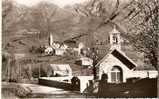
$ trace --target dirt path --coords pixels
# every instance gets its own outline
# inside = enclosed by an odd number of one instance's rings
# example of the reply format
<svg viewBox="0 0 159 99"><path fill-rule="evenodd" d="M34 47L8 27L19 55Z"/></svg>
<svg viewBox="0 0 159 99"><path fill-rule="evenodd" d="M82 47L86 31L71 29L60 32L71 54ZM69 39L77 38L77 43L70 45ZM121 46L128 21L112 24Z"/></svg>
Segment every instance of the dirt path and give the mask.
<svg viewBox="0 0 159 99"><path fill-rule="evenodd" d="M27 87L33 91L31 92L36 94L36 93L49 94L47 93L52 94L63 94L70 93L72 92L68 91L62 89L51 87L44 86L35 84L22 84L22 86Z"/></svg>
<svg viewBox="0 0 159 99"><path fill-rule="evenodd" d="M12 86L14 86L14 84L18 85L17 84L29 89L30 91L31 89L31 93L30 96L26 97L27 98L80 98L78 97L83 98L84 98L86 97L82 95L78 92L74 92L61 89L58 88L45 86L36 84L31 84L15 83L9 83L3 82L2 85L2 87L6 87L7 85L7 87ZM11 95L5 94L6 92L6 90L2 90L2 93L4 93L3 96L4 98L7 97L9 98L13 96L16 98L19 98L13 95L15 94Z"/></svg>

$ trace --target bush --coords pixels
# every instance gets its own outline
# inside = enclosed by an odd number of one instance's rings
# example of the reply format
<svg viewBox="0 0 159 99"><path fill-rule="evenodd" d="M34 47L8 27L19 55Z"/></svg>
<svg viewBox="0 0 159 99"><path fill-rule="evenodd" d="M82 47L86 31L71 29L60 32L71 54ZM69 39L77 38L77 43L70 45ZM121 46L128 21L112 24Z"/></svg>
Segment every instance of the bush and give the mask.
<svg viewBox="0 0 159 99"><path fill-rule="evenodd" d="M47 77L47 72L44 68L40 68L40 77Z"/></svg>
<svg viewBox="0 0 159 99"><path fill-rule="evenodd" d="M32 71L32 77L34 78L38 78L39 76L39 68L34 68Z"/></svg>
<svg viewBox="0 0 159 99"><path fill-rule="evenodd" d="M29 96L31 92L32 92L30 88L22 86L23 85L19 85L15 83L10 83L10 84L3 87L2 90L3 92L4 90L8 93L11 93L16 96L22 98L24 98L28 96L28 94ZM8 96L8 95L7 94L7 96ZM10 96L10 98L11 98L11 97Z"/></svg>
<svg viewBox="0 0 159 99"><path fill-rule="evenodd" d="M29 51L33 53L43 53L45 49L45 47L39 46L41 47L33 46L32 46Z"/></svg>
<svg viewBox="0 0 159 99"><path fill-rule="evenodd" d="M105 74L102 74L102 78L100 79L103 81L107 80L108 78L107 74L103 73Z"/></svg>
<svg viewBox="0 0 159 99"><path fill-rule="evenodd" d="M22 77L26 79L30 79L31 78L31 74L30 67L31 66L27 65L26 66L22 68Z"/></svg>
<svg viewBox="0 0 159 99"><path fill-rule="evenodd" d="M17 82L17 80L15 79L9 79L9 82Z"/></svg>
<svg viewBox="0 0 159 99"><path fill-rule="evenodd" d="M23 98L28 96L31 92L31 90L29 88L18 85L17 85L16 89L16 93L15 94L20 97Z"/></svg>
<svg viewBox="0 0 159 99"><path fill-rule="evenodd" d="M141 78L129 78L128 80L127 78L127 83L134 83L140 79Z"/></svg>
<svg viewBox="0 0 159 99"><path fill-rule="evenodd" d="M45 65L45 68L41 66L40 69L40 77L47 77L47 71L48 73L47 68ZM39 67L36 67L32 69L32 77L34 78L38 78L39 76Z"/></svg>

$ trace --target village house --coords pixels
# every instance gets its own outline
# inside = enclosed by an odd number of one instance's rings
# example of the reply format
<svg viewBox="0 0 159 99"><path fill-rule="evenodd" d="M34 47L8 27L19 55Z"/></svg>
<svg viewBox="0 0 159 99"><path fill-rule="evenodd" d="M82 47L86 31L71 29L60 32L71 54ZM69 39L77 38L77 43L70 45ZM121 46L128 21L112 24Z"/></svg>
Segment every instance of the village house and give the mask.
<svg viewBox="0 0 159 99"><path fill-rule="evenodd" d="M88 54L90 54L90 52L89 48L87 48L83 46L84 47L79 47L79 49L80 49L78 53L80 54L78 54L79 58L79 59L76 60L79 61L81 66L84 68L89 68L93 66L93 61L89 56L88 58ZM78 45L83 44L83 45L85 44L81 43Z"/></svg>
<svg viewBox="0 0 159 99"><path fill-rule="evenodd" d="M90 58L83 56L79 59L81 60L81 65L84 67L92 67L93 63L93 60Z"/></svg>
<svg viewBox="0 0 159 99"><path fill-rule="evenodd" d="M50 64L49 67L47 74L50 78L51 75L52 77L57 76L72 76L72 69L71 69L69 64Z"/></svg>
<svg viewBox="0 0 159 99"><path fill-rule="evenodd" d="M51 49L46 52L54 51L54 53L56 55L62 56L66 52L66 50L68 47L66 44L59 42L53 40L53 35L51 33L49 38L49 45ZM52 49L52 50L51 50Z"/></svg>

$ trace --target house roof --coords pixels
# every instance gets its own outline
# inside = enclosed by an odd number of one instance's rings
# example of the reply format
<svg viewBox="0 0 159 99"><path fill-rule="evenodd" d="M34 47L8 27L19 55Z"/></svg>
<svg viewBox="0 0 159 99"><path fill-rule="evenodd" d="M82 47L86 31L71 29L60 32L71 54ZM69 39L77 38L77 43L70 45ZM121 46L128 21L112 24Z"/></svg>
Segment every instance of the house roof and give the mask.
<svg viewBox="0 0 159 99"><path fill-rule="evenodd" d="M130 69L132 69L138 65L134 64L136 63L134 62L129 58L125 55L116 49L114 50L113 50L111 54L117 58Z"/></svg>
<svg viewBox="0 0 159 99"><path fill-rule="evenodd" d="M55 71L72 71L69 64L50 64L51 69Z"/></svg>
<svg viewBox="0 0 159 99"><path fill-rule="evenodd" d="M65 44L72 48L77 48L78 46L76 41L74 40L68 40L64 41Z"/></svg>
<svg viewBox="0 0 159 99"><path fill-rule="evenodd" d="M121 51L120 51L117 49L112 49L114 50L109 50L109 53L106 54L104 58L99 61L96 66L97 66L106 59L109 54L111 54L118 59L130 69L132 69L136 67L137 65L135 62L128 57L125 55L127 54L125 54Z"/></svg>

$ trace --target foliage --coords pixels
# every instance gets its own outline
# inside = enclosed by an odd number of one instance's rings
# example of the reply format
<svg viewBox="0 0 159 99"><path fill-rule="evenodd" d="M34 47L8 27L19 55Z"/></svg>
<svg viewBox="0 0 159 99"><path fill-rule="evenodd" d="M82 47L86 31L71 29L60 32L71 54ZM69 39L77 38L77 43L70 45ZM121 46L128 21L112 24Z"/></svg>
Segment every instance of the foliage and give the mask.
<svg viewBox="0 0 159 99"><path fill-rule="evenodd" d="M48 70L47 72L48 68L46 66L45 68L41 66L42 67L39 66L32 69L32 77L37 78L40 76L41 77L47 77L47 76Z"/></svg>
<svg viewBox="0 0 159 99"><path fill-rule="evenodd" d="M16 95L22 98L27 97L31 92L32 91L28 88L18 85L17 84L16 91Z"/></svg>
<svg viewBox="0 0 159 99"><path fill-rule="evenodd" d="M44 52L45 48L40 46L41 47L33 46L32 46L29 51L32 53L34 53L38 54L38 53L42 54Z"/></svg>
<svg viewBox="0 0 159 99"><path fill-rule="evenodd" d="M128 36L129 39L130 37L130 41L137 50L144 53L145 54L145 58L147 58L152 65L153 66L154 66L159 73L159 0L133 0L133 2L126 8L130 10L129 11L128 15L124 18L127 20L123 22L127 23L126 25L129 32L127 36ZM159 96L159 82L158 84L158 98ZM158 77L158 83L159 81L159 75Z"/></svg>
<svg viewBox="0 0 159 99"><path fill-rule="evenodd" d="M21 85L19 85L15 83L11 83L2 88L3 93L5 91L8 92L6 93L7 94L7 96L10 96L10 94L13 94L13 96L18 96L18 97L23 98L27 97L31 92L30 88L27 87L25 87ZM8 93L8 94L7 93ZM6 98L6 97L5 98ZM11 98L11 97L10 98Z"/></svg>
<svg viewBox="0 0 159 99"><path fill-rule="evenodd" d="M159 13L159 1L157 0L141 0L137 1L134 1L130 6L129 4L128 8L130 11L130 12L127 16L126 20L123 22L127 23L127 28L129 32L128 34L127 34L130 39L130 41L138 51L144 52L146 57L147 57L152 65L153 66L157 69L158 69L157 64L158 66L158 47L159 39L158 41L159 35L159 17L158 19Z"/></svg>
<svg viewBox="0 0 159 99"><path fill-rule="evenodd" d="M31 66L33 65L26 65L24 68L23 66L21 71L22 73L21 77L22 75L22 78L29 79L31 79L32 74L31 71Z"/></svg>
<svg viewBox="0 0 159 99"><path fill-rule="evenodd" d="M104 73L102 76L101 81L107 81L108 77L108 75Z"/></svg>
<svg viewBox="0 0 159 99"><path fill-rule="evenodd" d="M47 77L47 68L45 66L45 68L41 66L40 69L40 77Z"/></svg>
<svg viewBox="0 0 159 99"><path fill-rule="evenodd" d="M32 77L34 78L38 78L40 73L39 72L39 68L33 68L32 71Z"/></svg>
<svg viewBox="0 0 159 99"><path fill-rule="evenodd" d="M146 78L142 79L141 79L135 82L125 83L116 84L103 82L101 80L99 83L99 91L97 95L98 96L101 98L105 97L109 97L113 98L111 97L130 98L128 97L139 98L153 97L155 98L157 94L156 91L157 93L157 79L153 79ZM133 80L137 80L135 79L137 78L133 79ZM150 85L151 83L151 87Z"/></svg>

